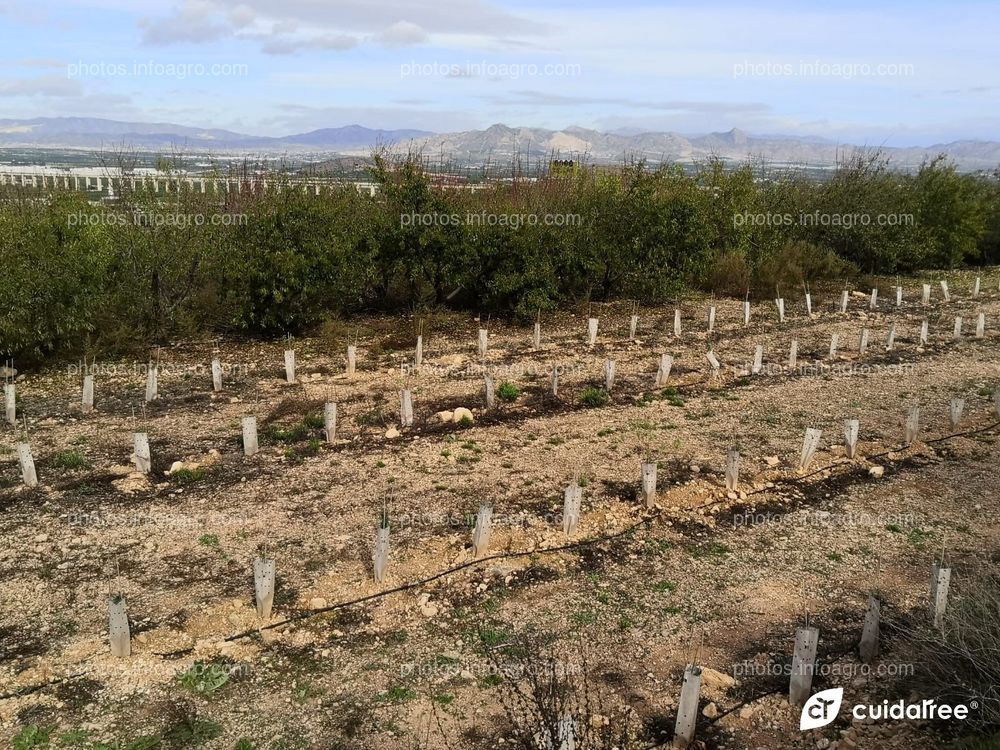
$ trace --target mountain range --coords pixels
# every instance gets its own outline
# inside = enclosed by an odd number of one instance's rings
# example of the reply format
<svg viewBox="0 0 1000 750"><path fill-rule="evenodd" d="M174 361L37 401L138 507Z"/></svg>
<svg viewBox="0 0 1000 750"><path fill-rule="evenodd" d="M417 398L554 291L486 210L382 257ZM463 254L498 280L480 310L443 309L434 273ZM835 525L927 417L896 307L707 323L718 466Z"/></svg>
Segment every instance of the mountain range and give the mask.
<svg viewBox="0 0 1000 750"><path fill-rule="evenodd" d="M428 131L404 129L398 130L369 129L358 125L323 129L281 137L252 136L222 129L189 127L170 123L136 123L95 118L60 117L23 120L0 119L0 148L21 147L84 149L106 148L126 144L138 149L159 150L177 148L194 151L230 152L245 150L274 153L308 150L331 151L348 151L371 148L375 144L398 142L433 135Z"/></svg>
<svg viewBox="0 0 1000 750"><path fill-rule="evenodd" d="M168 123L136 123L93 118L61 117L22 120L0 119L0 148L80 149L87 150L116 147L125 144L142 151L176 150L223 155L238 153L275 154L367 155L374 146L385 145L398 150L413 150L467 165L506 161L518 157L532 159L581 159L594 163L620 163L625 159L640 158L652 163L678 162L687 163L715 156L734 162L757 157L777 166L829 167L863 144L846 144L826 139L783 135L750 135L739 129L699 136L687 136L672 132L600 131L572 126L559 130L509 127L500 123L483 130L438 134L412 129L383 130L352 125L278 137L253 136L222 129L190 127ZM992 170L1000 166L1000 142L965 140L923 147L878 147L897 169L910 169L939 154L948 155L962 170Z"/></svg>

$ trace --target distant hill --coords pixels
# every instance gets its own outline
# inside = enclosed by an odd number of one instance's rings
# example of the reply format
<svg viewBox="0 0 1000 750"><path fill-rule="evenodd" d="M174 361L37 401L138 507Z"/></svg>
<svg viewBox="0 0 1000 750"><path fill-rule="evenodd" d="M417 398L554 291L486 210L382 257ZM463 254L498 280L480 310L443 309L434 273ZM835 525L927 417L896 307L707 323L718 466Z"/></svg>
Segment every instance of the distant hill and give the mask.
<svg viewBox="0 0 1000 750"><path fill-rule="evenodd" d="M352 125L278 137L253 136L222 129L190 127L168 123L137 123L93 118L59 117L22 120L0 119L0 148L106 149L125 144L142 151L176 150L222 154L243 153L278 155L287 153L367 156L374 146L390 146L399 151L417 149L428 155L468 165L507 161L516 157L544 160L554 156L600 164L619 163L628 159L643 159L651 163L689 163L716 156L730 162L758 158L777 166L802 166L826 168L864 144L846 144L820 138L776 135L751 135L739 129L689 137L673 132L640 132L629 129L609 133L573 126L558 130L494 125L486 129L442 134L412 129L384 130ZM898 169L909 169L942 153L954 160L962 170L991 170L1000 167L1000 142L964 140L927 147L893 148L878 146Z"/></svg>
<svg viewBox="0 0 1000 750"><path fill-rule="evenodd" d="M358 125L323 129L281 137L252 136L222 129L198 128L167 123L139 123L90 118L61 117L24 120L0 119L0 147L106 148L126 143L136 148L160 150L175 148L208 151L261 150L275 152L291 150L348 151L367 150L379 144L394 144L431 135L430 131L369 129Z"/></svg>
<svg viewBox="0 0 1000 750"><path fill-rule="evenodd" d="M752 136L738 129L695 137L666 132L630 132L607 133L575 127L556 131L536 128L513 128L498 123L488 129L430 136L416 140L407 147L419 147L429 154L445 154L456 160L479 163L484 161L503 162L517 155L523 158L544 159L554 155L560 158L581 159L596 163L613 163L632 158L644 159L650 163L691 162L717 156L728 161L742 161L749 158L759 158L778 166L830 167L862 145L839 143L823 139L792 136ZM900 169L913 168L941 153L948 155L964 170L991 170L1000 167L1000 142L959 141L925 148L902 148L878 147Z"/></svg>

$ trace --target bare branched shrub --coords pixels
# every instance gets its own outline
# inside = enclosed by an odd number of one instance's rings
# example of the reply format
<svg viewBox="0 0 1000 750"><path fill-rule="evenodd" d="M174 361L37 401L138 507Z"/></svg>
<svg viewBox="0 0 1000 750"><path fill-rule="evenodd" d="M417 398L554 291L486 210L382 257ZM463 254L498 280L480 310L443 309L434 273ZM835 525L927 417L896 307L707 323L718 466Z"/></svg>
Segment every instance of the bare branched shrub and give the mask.
<svg viewBox="0 0 1000 750"><path fill-rule="evenodd" d="M963 579L963 589L953 589L941 630L936 629L928 622L903 629L904 642L911 651L917 667L913 687L943 703L977 705L979 710L970 711L967 722L971 728L995 731L1000 728L1000 575L983 574L976 580Z"/></svg>
<svg viewBox="0 0 1000 750"><path fill-rule="evenodd" d="M501 705L510 725L511 739L520 750L626 750L639 747L634 712L620 700L595 684L582 643L574 644L572 648L556 643L552 636L518 635L486 652L491 665L503 678L498 687Z"/></svg>

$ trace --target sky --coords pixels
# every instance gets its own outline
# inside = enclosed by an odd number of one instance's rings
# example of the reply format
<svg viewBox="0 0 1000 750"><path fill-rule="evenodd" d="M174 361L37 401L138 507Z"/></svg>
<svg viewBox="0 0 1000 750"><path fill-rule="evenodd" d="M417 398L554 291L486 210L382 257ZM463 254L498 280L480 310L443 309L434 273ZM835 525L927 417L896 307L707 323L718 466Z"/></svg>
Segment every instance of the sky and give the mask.
<svg viewBox="0 0 1000 750"><path fill-rule="evenodd" d="M609 131L671 131L689 135L740 128L750 133L818 137L865 145L924 146L964 139L1000 140L1000 2L856 2L685 2L641 0L266 0L0 0L0 119L77 116L222 128L255 135L282 135L353 124L385 129L408 128L445 132L485 128L493 124L558 129L573 126Z"/></svg>

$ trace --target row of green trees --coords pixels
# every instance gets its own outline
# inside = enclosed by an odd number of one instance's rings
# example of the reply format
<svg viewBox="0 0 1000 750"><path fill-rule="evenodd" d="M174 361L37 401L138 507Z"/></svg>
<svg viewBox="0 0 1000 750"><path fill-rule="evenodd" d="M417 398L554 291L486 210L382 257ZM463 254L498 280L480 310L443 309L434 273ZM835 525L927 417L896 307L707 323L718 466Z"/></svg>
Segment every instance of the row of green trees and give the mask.
<svg viewBox="0 0 1000 750"><path fill-rule="evenodd" d="M742 296L749 288L769 295L774 286L861 273L890 273L1000 262L1000 185L996 176L964 175L940 159L909 175L895 171L877 155L856 155L823 179L747 165L734 168L712 161L695 170L627 164L617 169L572 171L542 179L509 180L474 191L438 188L417 157L395 159L379 154L371 171L381 188L373 198L349 186L325 188L319 196L284 184L279 174L266 175L244 164L240 189L221 197L187 190L165 194L123 185L113 201L91 202L82 194L8 188L0 196L0 356L41 358L52 352L118 350L192 332L275 334L304 331L328 316L375 310L399 311L438 305L526 317L569 301L626 298L655 303L676 296L689 286Z"/></svg>

